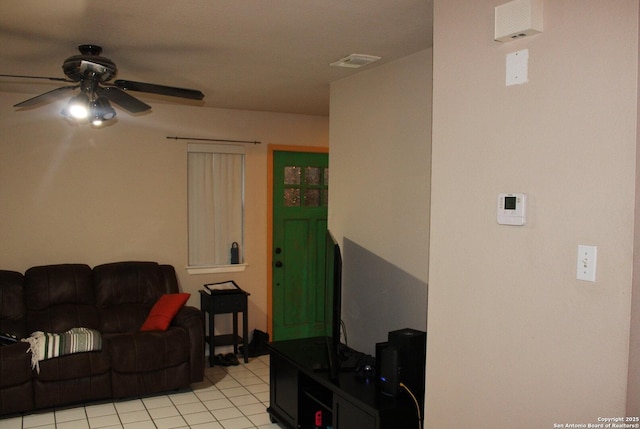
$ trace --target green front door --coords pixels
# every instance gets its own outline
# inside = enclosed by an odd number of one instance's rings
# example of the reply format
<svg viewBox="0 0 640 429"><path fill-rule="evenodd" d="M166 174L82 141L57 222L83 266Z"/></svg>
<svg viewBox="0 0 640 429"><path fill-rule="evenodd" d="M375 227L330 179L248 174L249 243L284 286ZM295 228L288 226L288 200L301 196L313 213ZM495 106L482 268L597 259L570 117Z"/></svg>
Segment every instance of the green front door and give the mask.
<svg viewBox="0 0 640 429"><path fill-rule="evenodd" d="M272 258L273 262L272 289L273 340L282 340L325 335L324 321L325 315L325 254L327 223L328 179L328 154L324 153L275 151L273 158L273 241Z"/></svg>

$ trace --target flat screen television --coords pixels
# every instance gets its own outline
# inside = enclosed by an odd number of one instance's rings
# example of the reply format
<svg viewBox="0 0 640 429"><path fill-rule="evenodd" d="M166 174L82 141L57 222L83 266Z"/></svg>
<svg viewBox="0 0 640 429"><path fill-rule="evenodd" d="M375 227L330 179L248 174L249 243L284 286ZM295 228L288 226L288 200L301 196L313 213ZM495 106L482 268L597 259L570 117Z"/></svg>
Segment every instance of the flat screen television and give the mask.
<svg viewBox="0 0 640 429"><path fill-rule="evenodd" d="M341 365L342 358L341 331L341 307L342 285L342 258L339 244L330 231L327 231L325 267L326 265L325 276L326 287L325 292L325 325L327 348L327 356L329 368L332 378L337 378Z"/></svg>

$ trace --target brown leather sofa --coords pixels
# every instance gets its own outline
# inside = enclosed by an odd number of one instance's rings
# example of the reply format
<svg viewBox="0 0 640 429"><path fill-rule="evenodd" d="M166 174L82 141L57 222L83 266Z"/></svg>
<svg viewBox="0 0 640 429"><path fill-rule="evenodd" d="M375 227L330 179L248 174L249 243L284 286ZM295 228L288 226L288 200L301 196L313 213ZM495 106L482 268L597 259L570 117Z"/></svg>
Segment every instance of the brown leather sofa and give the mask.
<svg viewBox="0 0 640 429"><path fill-rule="evenodd" d="M0 332L7 333L23 338L36 331L61 333L73 328L81 327L98 330L102 340L102 350L71 354L40 361L39 373L32 369L28 343L19 341L15 344L0 346L0 414L10 414L63 405L113 398L135 397L186 388L192 383L202 381L204 376L204 317L200 310L187 306L181 308L166 331L139 332L154 303L164 294L180 292L174 267L153 262L119 262L97 266L92 269L84 264L66 264L32 267L23 274L13 271L0 270Z"/></svg>

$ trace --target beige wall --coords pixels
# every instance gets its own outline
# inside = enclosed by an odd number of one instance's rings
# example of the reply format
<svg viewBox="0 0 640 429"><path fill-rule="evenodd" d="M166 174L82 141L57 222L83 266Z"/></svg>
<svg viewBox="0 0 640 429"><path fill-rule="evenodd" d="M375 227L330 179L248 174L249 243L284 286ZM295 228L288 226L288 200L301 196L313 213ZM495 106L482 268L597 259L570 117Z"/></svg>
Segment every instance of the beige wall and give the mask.
<svg viewBox="0 0 640 429"><path fill-rule="evenodd" d="M426 418L430 428L489 427L552 428L554 423L598 423L598 417L625 416L627 388L632 281L637 137L638 1L561 0L544 2L544 33L504 45L493 41L493 8L504 0L435 0L433 143ZM528 223L521 228L496 225L496 196L502 192L523 192L529 195ZM529 83L505 87L505 54L522 49L529 49ZM597 281L593 283L575 280L577 244L598 245Z"/></svg>
<svg viewBox="0 0 640 429"><path fill-rule="evenodd" d="M428 49L394 62L370 69L333 83L331 87L330 131L330 167L329 228L342 243L344 265L343 270L342 316L348 333L349 346L374 355L376 342L385 342L389 331L406 328L426 331L430 200L431 84L432 50Z"/></svg>
<svg viewBox="0 0 640 429"><path fill-rule="evenodd" d="M330 229L340 238L344 236L426 283L428 276L428 262L431 116L431 84L432 50L428 49L389 64L363 71L353 76L332 83L330 117L331 163L329 218Z"/></svg>
<svg viewBox="0 0 640 429"><path fill-rule="evenodd" d="M0 235L3 249L0 259L0 268L23 272L32 265L75 262L93 265L122 260L151 260L174 265L184 291L192 293L190 304L200 306L197 292L203 283L233 279L250 293L249 328L266 330L266 322L267 144L314 146L328 146L328 118L179 106L152 102L153 113L135 118L118 109L118 123L101 129L69 126L59 114L61 106L54 104L27 111L17 112L10 106L30 96L0 93L0 220ZM186 142L165 139L175 135L192 137L253 140L261 141L262 145L246 145L245 258L248 264L245 273L194 275L186 274L187 255ZM231 321L226 316L221 322L221 329Z"/></svg>

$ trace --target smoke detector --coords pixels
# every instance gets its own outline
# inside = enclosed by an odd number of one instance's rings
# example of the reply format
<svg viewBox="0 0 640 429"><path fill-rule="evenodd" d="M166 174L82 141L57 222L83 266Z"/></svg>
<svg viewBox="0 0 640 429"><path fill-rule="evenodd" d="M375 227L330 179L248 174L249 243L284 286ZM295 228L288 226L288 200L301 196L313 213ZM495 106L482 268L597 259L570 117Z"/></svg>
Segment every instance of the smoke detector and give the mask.
<svg viewBox="0 0 640 429"><path fill-rule="evenodd" d="M382 58L378 56L359 54L352 54L348 56L341 59L330 64L332 66L338 67L357 68L364 66L381 59Z"/></svg>

